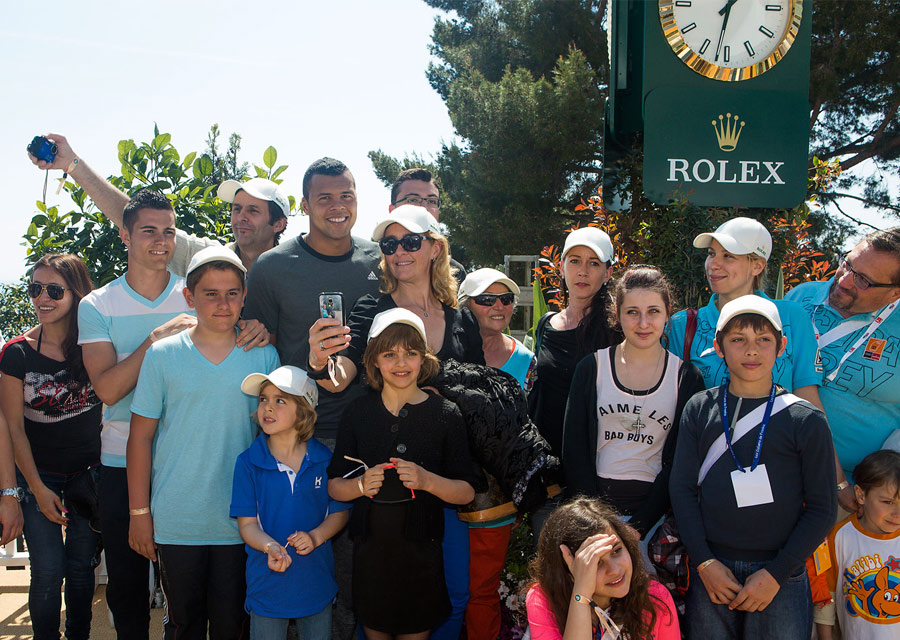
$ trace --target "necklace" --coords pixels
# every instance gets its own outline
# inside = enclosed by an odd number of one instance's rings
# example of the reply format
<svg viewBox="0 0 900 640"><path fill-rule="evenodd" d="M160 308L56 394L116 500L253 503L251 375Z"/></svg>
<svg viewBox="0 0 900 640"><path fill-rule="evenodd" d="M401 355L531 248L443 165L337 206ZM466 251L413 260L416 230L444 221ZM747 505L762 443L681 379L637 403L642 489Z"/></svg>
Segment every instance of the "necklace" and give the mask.
<svg viewBox="0 0 900 640"><path fill-rule="evenodd" d="M634 411L636 418L632 424L628 428L640 437L642 429L646 426L641 419L641 414L648 395L649 395L649 388L644 394L639 406L637 400L633 386L633 380L630 375L625 351L625 343L621 343L622 358L625 369L625 373L629 380L628 390L633 400ZM658 369L664 350L662 349L654 367L654 372Z"/></svg>

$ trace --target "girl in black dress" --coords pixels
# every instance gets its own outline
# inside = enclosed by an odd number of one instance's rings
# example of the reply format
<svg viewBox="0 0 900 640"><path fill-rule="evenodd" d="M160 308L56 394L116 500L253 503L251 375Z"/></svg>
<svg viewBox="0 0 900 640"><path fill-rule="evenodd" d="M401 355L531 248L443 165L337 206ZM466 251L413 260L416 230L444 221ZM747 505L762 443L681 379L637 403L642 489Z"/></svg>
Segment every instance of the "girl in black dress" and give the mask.
<svg viewBox="0 0 900 640"><path fill-rule="evenodd" d="M468 504L485 485L483 475L470 456L464 422L458 408L438 395L427 393L417 386L437 372L439 362L427 347L424 323L416 314L397 307L374 316L363 361L369 386L381 393L371 393L351 404L342 418L332 461L328 469L330 494L333 499L355 502L349 529L354 543L353 602L367 638L377 640L394 638L425 640L434 626L449 615L450 603L443 575L441 543L443 535L442 504Z"/></svg>

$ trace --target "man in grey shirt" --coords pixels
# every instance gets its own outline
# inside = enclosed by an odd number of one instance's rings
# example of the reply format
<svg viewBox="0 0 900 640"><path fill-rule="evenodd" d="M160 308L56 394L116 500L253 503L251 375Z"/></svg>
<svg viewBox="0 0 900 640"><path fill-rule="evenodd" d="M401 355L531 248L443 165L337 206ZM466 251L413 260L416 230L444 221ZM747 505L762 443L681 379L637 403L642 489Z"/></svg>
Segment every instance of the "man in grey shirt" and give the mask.
<svg viewBox="0 0 900 640"><path fill-rule="evenodd" d="M377 243L350 235L357 216L357 199L354 179L346 165L332 158L323 158L313 162L304 174L302 208L309 217L309 232L285 241L259 258L250 273L244 317L260 320L273 336L282 364L308 368L309 329L319 317L318 295L323 292L341 292L343 297L345 323L356 300L366 294L377 294L380 284L377 266L381 256ZM320 393L315 436L333 446L341 414L351 399L360 393L357 385L341 393Z"/></svg>

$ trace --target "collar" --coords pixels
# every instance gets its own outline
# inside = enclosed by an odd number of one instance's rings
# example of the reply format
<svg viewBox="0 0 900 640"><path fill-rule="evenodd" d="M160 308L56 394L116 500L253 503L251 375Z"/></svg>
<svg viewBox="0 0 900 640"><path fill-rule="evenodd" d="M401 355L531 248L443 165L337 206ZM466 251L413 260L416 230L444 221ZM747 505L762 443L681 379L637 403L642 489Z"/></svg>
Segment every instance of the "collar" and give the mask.
<svg viewBox="0 0 900 640"><path fill-rule="evenodd" d="M263 469L278 470L278 462L269 450L267 445L268 435L262 432L254 441L248 449L249 455L249 460L253 465ZM301 467L300 474L305 469L307 460L310 464L322 463L326 463L330 461L331 453L327 447L314 438L311 438L307 443L307 451L304 463Z"/></svg>

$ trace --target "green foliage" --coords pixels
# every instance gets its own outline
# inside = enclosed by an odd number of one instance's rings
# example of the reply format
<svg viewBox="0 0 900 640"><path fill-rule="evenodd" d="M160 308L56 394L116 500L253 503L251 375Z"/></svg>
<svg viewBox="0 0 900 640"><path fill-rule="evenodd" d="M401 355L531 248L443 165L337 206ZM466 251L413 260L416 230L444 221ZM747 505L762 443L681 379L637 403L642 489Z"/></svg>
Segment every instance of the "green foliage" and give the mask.
<svg viewBox="0 0 900 640"><path fill-rule="evenodd" d="M466 143L445 145L435 163L442 183L442 221L448 225L456 247L460 245L475 264L496 264L504 254L536 253L538 239L558 233L573 218L571 211L580 198L592 192L589 177L599 175L606 63L605 37L601 27L605 2L596 0L503 2L460 0L427 0L431 5L460 17L435 20L432 51L438 60L427 69L430 83L446 101L452 122ZM402 164L399 160L380 157L381 165Z"/></svg>
<svg viewBox="0 0 900 640"><path fill-rule="evenodd" d="M219 127L213 124L209 133L204 153L190 152L182 157L172 143L171 134L161 133L155 124L150 142L136 143L132 140L121 140L117 146L120 174L108 177L113 185L130 196L145 188L160 190L171 200L176 213L178 227L188 233L228 242L233 239L230 221L230 207L215 196L218 184L227 179L245 179L250 165L238 161L241 137L235 133L230 136L228 150L222 155L218 148ZM115 226L99 212L83 190L68 180L64 186L76 208L62 214L57 206L47 207L41 201L35 202L38 212L31 220L24 235L28 268L46 253L70 253L80 256L85 262L95 286L102 286L124 273L127 263L126 249ZM7 338L22 332L35 323L31 302L24 292L24 279L20 284L0 286L0 326ZM252 165L255 175L278 182L287 165L276 166L277 152L271 145L263 154L263 167ZM292 196L290 202L292 210L296 204Z"/></svg>
<svg viewBox="0 0 900 640"><path fill-rule="evenodd" d="M6 340L23 333L28 329L36 324L36 318L31 300L26 293L27 279L23 278L20 282L0 284L0 327Z"/></svg>
<svg viewBox="0 0 900 640"><path fill-rule="evenodd" d="M811 154L826 160L839 157L845 172L870 158L877 170L865 178L846 173L833 185L834 189L820 193L822 203L834 203L847 196L843 192L853 185L862 187L862 197L853 197L871 209L900 213L896 190L893 195L888 191L885 175L900 175L900 63L900 38L900 4L894 0L869 0L849 2L838 0L816 0L814 4L810 96Z"/></svg>
<svg viewBox="0 0 900 640"><path fill-rule="evenodd" d="M162 132L154 125L153 138L148 142L136 143L132 140L121 140L117 147L121 174L108 177L110 182L117 188L130 196L145 188L160 190L171 200L177 216L178 227L188 233L227 242L232 240L229 206L216 198L217 185L225 179L244 179L249 165L237 162L241 137L232 133L227 152L220 154L217 144L219 130L217 124L211 127L207 141L207 149L201 154L192 151L183 157L172 143L170 134ZM46 253L74 253L84 260L96 286L102 286L125 272L127 260L126 249L115 226L98 211L82 188L67 180L65 188L78 208L61 214L57 207L46 208L41 202L36 203L39 213L33 217L25 235L27 260L30 265ZM254 165L255 174L280 182L278 178L288 166L276 167L277 151L270 146L264 153L263 168Z"/></svg>

